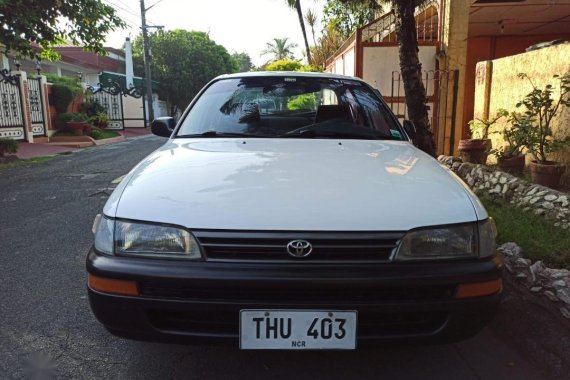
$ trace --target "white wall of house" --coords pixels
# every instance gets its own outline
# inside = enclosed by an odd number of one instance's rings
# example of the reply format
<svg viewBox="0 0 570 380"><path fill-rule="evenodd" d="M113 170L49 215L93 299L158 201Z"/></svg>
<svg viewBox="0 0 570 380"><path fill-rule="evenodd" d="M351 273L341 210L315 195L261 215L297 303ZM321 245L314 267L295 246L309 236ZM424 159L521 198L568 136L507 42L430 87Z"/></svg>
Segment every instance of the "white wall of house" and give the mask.
<svg viewBox="0 0 570 380"><path fill-rule="evenodd" d="M332 63L327 66L327 71L335 74L351 76L356 76L356 53L354 43L353 46L347 49L341 54L336 57Z"/></svg>
<svg viewBox="0 0 570 380"><path fill-rule="evenodd" d="M1 53L0 54L1 59L0 64L1 65L0 69L9 69L10 67L8 58L5 54Z"/></svg>
<svg viewBox="0 0 570 380"><path fill-rule="evenodd" d="M157 100L153 103L154 107L155 117L159 117L168 116L168 109L167 102L162 100Z"/></svg>
<svg viewBox="0 0 570 380"><path fill-rule="evenodd" d="M153 92L153 105L154 117L156 118L166 116L168 116L168 109L166 101L161 100L159 99L157 94ZM148 121L148 113L145 107L145 117Z"/></svg>
<svg viewBox="0 0 570 380"><path fill-rule="evenodd" d="M392 84L392 72L400 72L399 51L398 46L383 46L381 47L364 47L363 62L363 79L370 84L377 88L385 96L391 96ZM422 71L432 71L436 69L436 46L419 46L419 58L422 65ZM428 89L428 96L433 95L433 88ZM400 92L400 96L404 96L403 87L401 84ZM397 89L394 89L394 96L397 96Z"/></svg>
<svg viewBox="0 0 570 380"><path fill-rule="evenodd" d="M351 49L345 53L343 60L344 60L344 75L353 76L355 76L356 58L355 53L355 49L353 48Z"/></svg>

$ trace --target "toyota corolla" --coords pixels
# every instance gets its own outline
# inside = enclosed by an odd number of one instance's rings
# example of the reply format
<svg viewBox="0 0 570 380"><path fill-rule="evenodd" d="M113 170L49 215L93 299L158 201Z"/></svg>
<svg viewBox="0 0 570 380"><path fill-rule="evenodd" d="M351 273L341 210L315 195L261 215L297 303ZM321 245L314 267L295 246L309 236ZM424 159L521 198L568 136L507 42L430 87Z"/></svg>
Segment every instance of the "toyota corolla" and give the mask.
<svg viewBox="0 0 570 380"><path fill-rule="evenodd" d="M132 169L115 190L94 223L95 239L87 258L89 300L95 316L112 334L127 338L166 342L201 343L225 342L246 349L354 349L359 345L399 341L449 342L472 337L490 321L499 302L502 288L502 262L495 252L495 225L475 195L452 173L412 144L413 124L407 121L400 123L377 91L359 79L329 74L297 73L244 73L218 77L205 86L176 123L168 117L153 121L152 132L167 138L165 144Z"/></svg>

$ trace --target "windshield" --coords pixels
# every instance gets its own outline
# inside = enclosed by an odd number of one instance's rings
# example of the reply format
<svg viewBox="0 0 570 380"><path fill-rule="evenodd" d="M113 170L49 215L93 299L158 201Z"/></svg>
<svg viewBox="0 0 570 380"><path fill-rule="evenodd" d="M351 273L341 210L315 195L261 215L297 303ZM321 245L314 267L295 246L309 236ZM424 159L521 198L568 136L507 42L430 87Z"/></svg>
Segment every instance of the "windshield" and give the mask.
<svg viewBox="0 0 570 380"><path fill-rule="evenodd" d="M367 85L355 80L290 76L263 76L219 80L211 85L197 100L183 121L176 137L206 137L227 136L268 137L333 138L380 139L406 140L405 136L387 108Z"/></svg>

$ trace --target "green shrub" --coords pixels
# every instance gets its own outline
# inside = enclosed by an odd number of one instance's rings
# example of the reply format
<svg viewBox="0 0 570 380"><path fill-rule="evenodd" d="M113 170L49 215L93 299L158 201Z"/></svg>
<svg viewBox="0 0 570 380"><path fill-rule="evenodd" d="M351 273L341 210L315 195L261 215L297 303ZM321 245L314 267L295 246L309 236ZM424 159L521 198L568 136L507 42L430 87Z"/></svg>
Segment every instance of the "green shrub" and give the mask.
<svg viewBox="0 0 570 380"><path fill-rule="evenodd" d="M316 69L310 66L306 66L299 62L294 60L285 59L279 60L271 63L266 66L265 70L270 71L297 71L308 72L317 71Z"/></svg>
<svg viewBox="0 0 570 380"><path fill-rule="evenodd" d="M104 128L108 126L109 119L107 113L105 112L99 112L89 118L90 122L97 126L101 128Z"/></svg>
<svg viewBox="0 0 570 380"><path fill-rule="evenodd" d="M69 77L59 77L52 74L48 74L47 77L48 82L52 83L52 96L54 107L58 113L65 113L72 100L83 93L83 88L77 78Z"/></svg>
<svg viewBox="0 0 570 380"><path fill-rule="evenodd" d="M309 94L302 94L295 97L288 101L287 106L288 110L308 110L312 111L317 108L316 95L314 92Z"/></svg>
<svg viewBox="0 0 570 380"><path fill-rule="evenodd" d="M91 134L90 132L89 136L96 140L101 138L103 134L103 132L100 128L94 127L92 127Z"/></svg>
<svg viewBox="0 0 570 380"><path fill-rule="evenodd" d="M54 83L52 86L52 94L53 104L58 114L59 113L65 113L67 110L69 105L74 98L75 97L71 88L64 84Z"/></svg>
<svg viewBox="0 0 570 380"><path fill-rule="evenodd" d="M62 76L58 76L54 74L49 74L49 72L46 76L48 82L54 84L61 84L65 85L70 88L73 92L75 96L77 96L83 93L83 88L79 80L79 78Z"/></svg>
<svg viewBox="0 0 570 380"><path fill-rule="evenodd" d="M9 138L0 138L0 157L4 157L6 153L10 154L14 154L17 152L18 148L19 145L17 141Z"/></svg>
<svg viewBox="0 0 570 380"><path fill-rule="evenodd" d="M106 114L106 107L105 107L94 100L92 99L87 99L81 106L81 112L82 112L91 117L96 115L100 113L102 113Z"/></svg>

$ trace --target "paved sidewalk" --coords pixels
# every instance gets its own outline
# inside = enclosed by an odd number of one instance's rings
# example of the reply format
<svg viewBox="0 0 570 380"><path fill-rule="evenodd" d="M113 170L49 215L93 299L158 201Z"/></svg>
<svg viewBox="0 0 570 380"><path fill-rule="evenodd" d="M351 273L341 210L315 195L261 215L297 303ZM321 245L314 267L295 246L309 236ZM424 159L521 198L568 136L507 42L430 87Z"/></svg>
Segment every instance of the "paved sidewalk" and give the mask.
<svg viewBox="0 0 570 380"><path fill-rule="evenodd" d="M57 145L57 143L36 143L32 144L25 142L20 142L18 151L16 155L21 159L26 159L47 156L71 152L80 148L69 146ZM127 139L129 139L151 134L150 128L126 128L125 130L117 131L120 133ZM119 141L115 141L112 143L123 141L125 140L120 140Z"/></svg>
<svg viewBox="0 0 570 380"><path fill-rule="evenodd" d="M61 146L50 144L32 144L25 142L20 142L18 151L16 155L21 159L26 159L45 156L49 156L59 154L70 152L75 150L78 148L71 147Z"/></svg>

